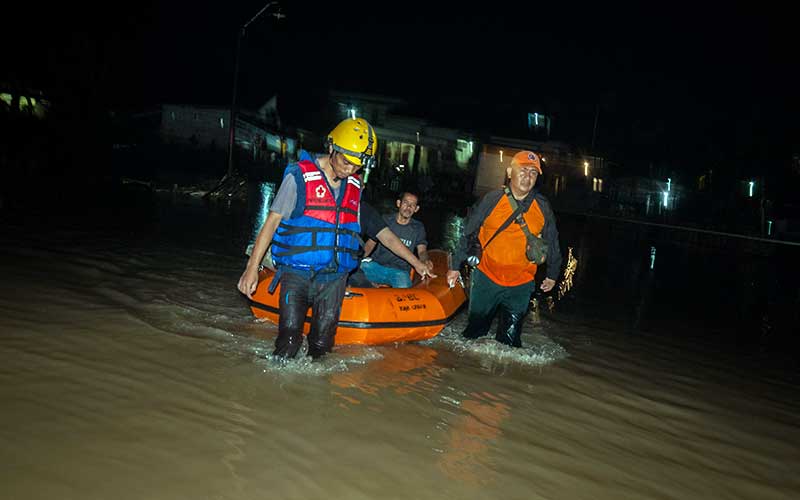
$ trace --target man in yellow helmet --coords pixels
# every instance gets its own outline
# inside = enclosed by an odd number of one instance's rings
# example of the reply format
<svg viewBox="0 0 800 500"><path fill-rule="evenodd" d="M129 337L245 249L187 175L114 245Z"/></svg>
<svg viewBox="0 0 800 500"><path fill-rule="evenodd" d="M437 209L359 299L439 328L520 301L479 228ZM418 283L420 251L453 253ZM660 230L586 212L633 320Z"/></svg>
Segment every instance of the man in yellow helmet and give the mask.
<svg viewBox="0 0 800 500"><path fill-rule="evenodd" d="M371 125L361 117L342 120L327 136L327 155L313 155L301 150L299 161L287 167L280 187L273 201L268 215L257 237L245 270L238 281L238 289L250 299L258 286L258 267L270 246L277 273L273 280L273 288L280 281L279 331L273 355L290 359L296 356L303 343L303 326L308 308L312 309L310 331L308 337L308 354L316 359L332 349L348 274L358 266L361 227L359 219L362 183L357 173L361 168L371 166L377 150L377 137ZM424 275L427 269L418 259L414 266Z"/></svg>

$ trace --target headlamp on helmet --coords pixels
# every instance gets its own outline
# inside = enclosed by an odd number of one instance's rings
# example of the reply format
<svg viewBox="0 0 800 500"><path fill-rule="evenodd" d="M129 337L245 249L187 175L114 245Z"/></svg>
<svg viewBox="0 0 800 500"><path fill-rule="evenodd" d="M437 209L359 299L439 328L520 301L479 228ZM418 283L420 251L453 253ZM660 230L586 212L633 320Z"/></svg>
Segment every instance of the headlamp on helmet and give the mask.
<svg viewBox="0 0 800 500"><path fill-rule="evenodd" d="M343 154L350 163L369 170L374 164L374 157L377 150L377 138L373 128L364 118L348 118L339 123L328 135L327 142L333 150Z"/></svg>

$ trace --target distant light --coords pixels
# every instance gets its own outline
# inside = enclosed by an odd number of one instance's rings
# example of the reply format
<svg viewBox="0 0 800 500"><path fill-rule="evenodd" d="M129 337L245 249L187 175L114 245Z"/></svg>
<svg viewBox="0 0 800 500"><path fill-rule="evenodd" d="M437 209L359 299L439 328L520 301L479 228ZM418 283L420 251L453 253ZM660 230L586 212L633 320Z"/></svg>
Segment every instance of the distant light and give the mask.
<svg viewBox="0 0 800 500"><path fill-rule="evenodd" d="M356 109L354 108L350 108L348 111L349 114L352 119L356 119Z"/></svg>
<svg viewBox="0 0 800 500"><path fill-rule="evenodd" d="M663 192L663 206L666 207L668 206L668 197L669 193L667 192Z"/></svg>
<svg viewBox="0 0 800 500"><path fill-rule="evenodd" d="M540 125L539 124L539 116L538 112L535 112L534 115L534 121L536 126Z"/></svg>
<svg viewBox="0 0 800 500"><path fill-rule="evenodd" d="M754 181L750 181L749 184L749 197L753 197L754 191L754 187L755 183Z"/></svg>
<svg viewBox="0 0 800 500"><path fill-rule="evenodd" d="M500 163L504 162L503 161L503 150L501 150L499 151L500 157Z"/></svg>
<svg viewBox="0 0 800 500"><path fill-rule="evenodd" d="M584 176L587 177L588 177L588 173L589 165L588 161L584 161Z"/></svg>
<svg viewBox="0 0 800 500"><path fill-rule="evenodd" d="M419 144L420 138L420 133L418 130L416 133L416 139Z"/></svg>
<svg viewBox="0 0 800 500"><path fill-rule="evenodd" d="M671 190L671 178L667 178L667 192L670 192Z"/></svg>
<svg viewBox="0 0 800 500"><path fill-rule="evenodd" d="M224 128L225 127L224 122L224 118L221 117L219 120L220 126L220 128Z"/></svg>
<svg viewBox="0 0 800 500"><path fill-rule="evenodd" d="M656 247L652 246L651 245L650 254L650 269L653 270L654 268L656 256Z"/></svg>
<svg viewBox="0 0 800 500"><path fill-rule="evenodd" d="M473 152L473 148L474 146L473 141L469 141L469 149L471 154Z"/></svg>
<svg viewBox="0 0 800 500"><path fill-rule="evenodd" d="M767 223L767 234L768 236L772 234L772 230L773 222L772 220L768 220Z"/></svg>

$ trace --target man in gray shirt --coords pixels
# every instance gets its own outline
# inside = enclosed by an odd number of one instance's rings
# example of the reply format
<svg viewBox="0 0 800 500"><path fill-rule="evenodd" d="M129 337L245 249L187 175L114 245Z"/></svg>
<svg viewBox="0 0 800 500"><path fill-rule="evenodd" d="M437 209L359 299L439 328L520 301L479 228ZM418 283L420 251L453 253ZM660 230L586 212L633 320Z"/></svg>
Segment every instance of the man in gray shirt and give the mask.
<svg viewBox="0 0 800 500"><path fill-rule="evenodd" d="M366 257L359 266L371 283L388 285L395 288L410 288L412 283L410 276L411 266L404 260L383 245L379 245L373 240L369 240L364 247ZM388 214L384 216L384 220L391 231L396 234L409 250L416 251L419 259L431 270L433 266L427 254L427 245L426 232L423 224L412 217L419 209L419 199L416 194L409 192L403 192L396 203L398 210L396 214Z"/></svg>

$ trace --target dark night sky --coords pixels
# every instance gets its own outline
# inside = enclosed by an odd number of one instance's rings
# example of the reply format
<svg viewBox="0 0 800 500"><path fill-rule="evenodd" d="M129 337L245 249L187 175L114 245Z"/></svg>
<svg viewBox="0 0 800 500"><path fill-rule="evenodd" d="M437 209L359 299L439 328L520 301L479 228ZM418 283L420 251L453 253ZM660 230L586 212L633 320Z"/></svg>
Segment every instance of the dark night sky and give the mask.
<svg viewBox="0 0 800 500"><path fill-rule="evenodd" d="M406 97L426 109L446 96L464 96L477 103L477 110L496 107L493 103L546 106L555 116L554 136L589 145L594 114L599 105L597 147L612 156L639 162L654 158L675 161L770 155L781 148L797 147L798 128L792 119L798 111L795 42L788 12L770 11L751 12L725 3L715 7L686 4L650 4L644 7L544 7L538 3L524 8L498 0L467 9L464 3L411 1L391 3L282 2L286 18L278 22L265 14L251 25L241 47L240 99L259 103L277 91L300 94L313 88L333 88ZM12 78L101 94L110 106L142 106L164 102L185 102L224 105L230 102L237 29L264 6L263 0L172 2L118 5L77 12L73 6L16 16L20 21L7 42L21 48L7 59Z"/></svg>

